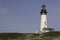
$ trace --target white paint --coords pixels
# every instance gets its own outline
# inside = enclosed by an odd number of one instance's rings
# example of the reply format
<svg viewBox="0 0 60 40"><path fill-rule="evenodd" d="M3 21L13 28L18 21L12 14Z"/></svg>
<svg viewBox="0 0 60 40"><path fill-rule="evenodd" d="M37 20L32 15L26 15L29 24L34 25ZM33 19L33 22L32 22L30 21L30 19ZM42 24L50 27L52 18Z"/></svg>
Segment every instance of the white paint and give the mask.
<svg viewBox="0 0 60 40"><path fill-rule="evenodd" d="M40 31L43 32L43 28L47 28L47 18L45 14L44 16L44 12L42 16L41 14L41 20L40 27Z"/></svg>

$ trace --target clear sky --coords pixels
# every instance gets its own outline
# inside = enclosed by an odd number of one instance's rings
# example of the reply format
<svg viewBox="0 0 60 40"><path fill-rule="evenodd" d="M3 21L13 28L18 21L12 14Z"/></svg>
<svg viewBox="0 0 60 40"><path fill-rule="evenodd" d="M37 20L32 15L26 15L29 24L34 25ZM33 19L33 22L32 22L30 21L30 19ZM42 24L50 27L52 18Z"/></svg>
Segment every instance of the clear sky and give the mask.
<svg viewBox="0 0 60 40"><path fill-rule="evenodd" d="M0 0L0 32L33 32L41 30L40 29L40 15L41 5L45 4L46 5L47 13L48 11L47 15L48 23L48 27L51 27L55 29L56 30L60 30L60 0Z"/></svg>

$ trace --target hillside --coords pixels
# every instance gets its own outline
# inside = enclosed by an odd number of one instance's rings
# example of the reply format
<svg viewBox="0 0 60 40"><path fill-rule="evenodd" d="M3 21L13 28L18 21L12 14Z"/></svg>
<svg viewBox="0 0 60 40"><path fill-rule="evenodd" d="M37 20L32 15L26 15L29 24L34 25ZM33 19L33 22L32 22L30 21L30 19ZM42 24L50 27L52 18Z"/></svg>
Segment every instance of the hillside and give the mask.
<svg viewBox="0 0 60 40"><path fill-rule="evenodd" d="M60 40L60 32L58 31L54 32L49 32L41 34L31 33L0 33L0 40Z"/></svg>

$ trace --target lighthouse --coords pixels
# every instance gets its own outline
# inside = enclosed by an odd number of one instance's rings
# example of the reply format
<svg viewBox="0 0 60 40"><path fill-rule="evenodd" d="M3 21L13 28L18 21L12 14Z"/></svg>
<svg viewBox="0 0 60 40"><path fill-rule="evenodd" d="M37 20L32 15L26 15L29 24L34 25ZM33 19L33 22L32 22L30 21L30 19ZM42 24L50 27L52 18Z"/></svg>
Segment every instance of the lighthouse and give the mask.
<svg viewBox="0 0 60 40"><path fill-rule="evenodd" d="M42 5L42 8L40 13L41 15L40 27L40 31L43 32L47 32L47 30L45 30L47 27L47 15L46 6L44 5Z"/></svg>

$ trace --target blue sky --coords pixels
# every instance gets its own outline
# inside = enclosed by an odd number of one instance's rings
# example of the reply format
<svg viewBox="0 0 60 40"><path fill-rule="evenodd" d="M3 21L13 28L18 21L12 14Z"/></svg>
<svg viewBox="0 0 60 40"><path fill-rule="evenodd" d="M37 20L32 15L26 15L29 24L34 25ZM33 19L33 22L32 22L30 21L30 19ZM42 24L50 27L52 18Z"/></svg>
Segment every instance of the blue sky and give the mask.
<svg viewBox="0 0 60 40"><path fill-rule="evenodd" d="M48 23L48 27L51 27L58 31L60 31L60 0L0 0L0 32L33 32L41 30L40 29L40 15L41 5L45 4L46 5L47 13L48 11L47 15Z"/></svg>

